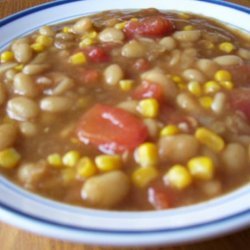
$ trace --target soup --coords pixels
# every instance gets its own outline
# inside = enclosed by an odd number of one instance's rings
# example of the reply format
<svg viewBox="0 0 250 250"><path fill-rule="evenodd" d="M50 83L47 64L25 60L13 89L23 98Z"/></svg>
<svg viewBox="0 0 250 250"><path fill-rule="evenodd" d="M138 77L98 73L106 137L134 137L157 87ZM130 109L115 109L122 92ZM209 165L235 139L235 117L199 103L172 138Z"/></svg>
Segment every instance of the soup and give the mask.
<svg viewBox="0 0 250 250"><path fill-rule="evenodd" d="M190 205L217 197L250 182L250 56L249 37L245 34L231 30L213 20L188 13L159 11L154 8L137 11L107 11L53 26L45 26L28 36L13 41L8 49L0 53L0 170L3 175L27 190L55 200L73 205L104 209L127 210L158 210Z"/></svg>

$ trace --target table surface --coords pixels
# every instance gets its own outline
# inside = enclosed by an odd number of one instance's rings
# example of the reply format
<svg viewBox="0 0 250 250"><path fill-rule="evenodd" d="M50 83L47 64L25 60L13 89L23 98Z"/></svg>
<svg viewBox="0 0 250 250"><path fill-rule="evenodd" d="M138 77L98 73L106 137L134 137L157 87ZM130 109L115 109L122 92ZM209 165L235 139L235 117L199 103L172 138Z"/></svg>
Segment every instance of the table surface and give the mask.
<svg viewBox="0 0 250 250"><path fill-rule="evenodd" d="M49 249L57 250L100 250L104 249L109 250L118 249L112 247L104 248L97 246L91 246L75 244L47 238L45 237L35 235L5 224L0 222L0 250L51 250ZM167 249L172 250L235 250L237 247L237 250L244 250L250 248L246 247L250 245L250 229L248 229L228 236L222 237L216 239L188 245L176 247L171 247L167 248ZM42 3L49 2L49 0L30 0L26 1L20 0L4 0L0 2L0 18L4 17L21 10ZM233 2L237 3L250 7L250 0L229 0ZM153 249L166 249L165 247L154 247ZM141 248L129 248L135 250L143 249Z"/></svg>

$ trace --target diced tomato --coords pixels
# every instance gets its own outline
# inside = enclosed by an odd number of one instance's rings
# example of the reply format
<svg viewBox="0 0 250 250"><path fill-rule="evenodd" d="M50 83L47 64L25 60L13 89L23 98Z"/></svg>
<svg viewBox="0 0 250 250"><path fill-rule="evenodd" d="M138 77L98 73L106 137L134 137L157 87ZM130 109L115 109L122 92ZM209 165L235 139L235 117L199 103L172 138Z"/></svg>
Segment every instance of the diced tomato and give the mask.
<svg viewBox="0 0 250 250"><path fill-rule="evenodd" d="M139 100L147 98L154 98L158 100L159 102L163 102L165 98L164 97L164 92L163 87L159 84L155 83L151 83L147 81L143 81L134 91L131 96L135 99Z"/></svg>
<svg viewBox="0 0 250 250"><path fill-rule="evenodd" d="M153 186L148 189L148 200L153 207L157 210L161 210L170 208L172 204L171 199L170 191L169 193L166 188L158 186Z"/></svg>
<svg viewBox="0 0 250 250"><path fill-rule="evenodd" d="M244 89L240 89L231 91L231 97L230 99L232 108L235 110L241 111L246 117L246 118L250 120L250 88L246 88Z"/></svg>
<svg viewBox="0 0 250 250"><path fill-rule="evenodd" d="M233 78L233 82L238 86L246 86L250 87L250 64L244 64L240 65L228 66L226 69L230 71L232 74Z"/></svg>
<svg viewBox="0 0 250 250"><path fill-rule="evenodd" d="M89 58L92 62L97 63L107 62L110 60L110 56L107 53L104 48L100 47L91 47L86 50L86 51Z"/></svg>
<svg viewBox="0 0 250 250"><path fill-rule="evenodd" d="M174 26L171 21L161 15L155 15L157 16L152 16L141 18L137 21L132 20L128 22L124 29L125 33L128 38L131 38L137 35L141 36L152 37L161 37L170 34L175 30Z"/></svg>
<svg viewBox="0 0 250 250"><path fill-rule="evenodd" d="M111 153L121 153L128 150L132 150L140 144L145 141L148 136L148 131L142 120L128 112L118 108L106 105L96 104L82 116L79 122L76 130L79 140L86 144L90 143L98 147L102 152Z"/></svg>
<svg viewBox="0 0 250 250"><path fill-rule="evenodd" d="M101 73L98 69L94 69L90 68L89 69L85 68L79 68L77 72L77 78L81 84L83 84L89 86L89 87L98 85L100 82L101 77Z"/></svg>
<svg viewBox="0 0 250 250"><path fill-rule="evenodd" d="M143 58L139 58L141 59L137 59L134 63L133 65L133 69L135 69L137 71L143 72L147 70L149 70L150 66L150 65L149 61Z"/></svg>

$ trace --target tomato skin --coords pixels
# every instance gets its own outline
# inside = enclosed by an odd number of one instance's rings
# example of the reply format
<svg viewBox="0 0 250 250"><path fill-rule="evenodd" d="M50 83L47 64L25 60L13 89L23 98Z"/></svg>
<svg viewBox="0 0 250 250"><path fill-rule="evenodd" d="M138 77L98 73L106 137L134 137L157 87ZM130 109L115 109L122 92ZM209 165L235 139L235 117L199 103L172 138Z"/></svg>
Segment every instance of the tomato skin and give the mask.
<svg viewBox="0 0 250 250"><path fill-rule="evenodd" d="M80 141L86 144L90 143L98 147L102 152L109 153L120 153L124 152L128 150L130 151L146 140L148 136L148 131L146 127L142 121L138 118L130 113L119 108L101 104L96 104L81 117L76 130L77 135Z"/></svg>
<svg viewBox="0 0 250 250"><path fill-rule="evenodd" d="M110 56L107 53L104 48L98 47L91 47L87 49L87 53L88 57L91 61L95 63L99 63L108 62L110 60Z"/></svg>
<svg viewBox="0 0 250 250"><path fill-rule="evenodd" d="M132 97L137 100L139 100L147 98L154 98L160 102L164 102L165 97L164 95L164 91L162 86L156 83L151 83L147 81L143 81L134 91L132 94Z"/></svg>
<svg viewBox="0 0 250 250"><path fill-rule="evenodd" d="M141 59L137 59L134 63L133 65L133 69L135 69L137 71L143 72L149 70L150 66L150 65L149 61L143 58L139 58Z"/></svg>
<svg viewBox="0 0 250 250"><path fill-rule="evenodd" d="M231 93L230 99L231 107L235 110L241 111L246 117L249 121L250 119L250 88L247 88L243 89L233 90Z"/></svg>
<svg viewBox="0 0 250 250"><path fill-rule="evenodd" d="M137 21L129 21L125 27L124 32L125 30L125 33L128 38L132 38L137 35L141 36L154 37L161 37L165 35L171 34L174 30L174 25L166 18L161 15L157 15L153 16L150 16L142 18L141 18Z"/></svg>
<svg viewBox="0 0 250 250"><path fill-rule="evenodd" d="M241 86L250 87L250 64L241 64L243 65L239 65L229 66L225 68L225 69L230 71L233 77L233 81L237 86Z"/></svg>

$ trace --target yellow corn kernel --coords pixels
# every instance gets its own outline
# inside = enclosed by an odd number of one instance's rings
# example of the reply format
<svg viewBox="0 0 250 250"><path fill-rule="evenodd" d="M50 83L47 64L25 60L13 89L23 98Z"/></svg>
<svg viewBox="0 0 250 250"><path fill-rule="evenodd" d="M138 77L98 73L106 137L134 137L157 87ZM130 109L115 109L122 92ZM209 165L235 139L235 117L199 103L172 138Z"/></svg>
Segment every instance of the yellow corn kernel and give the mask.
<svg viewBox="0 0 250 250"><path fill-rule="evenodd" d="M198 179L205 180L209 180L213 178L214 174L214 165L212 160L210 157L202 156L201 157L197 157L190 159L187 165L189 170L189 171L193 177Z"/></svg>
<svg viewBox="0 0 250 250"><path fill-rule="evenodd" d="M0 167L9 169L15 167L17 165L21 158L21 155L13 148L7 148L7 149L0 151Z"/></svg>
<svg viewBox="0 0 250 250"><path fill-rule="evenodd" d="M147 167L141 167L135 170L132 175L132 181L136 187L142 188L148 186L150 182L154 180L159 174L157 170L153 167L149 166Z"/></svg>
<svg viewBox="0 0 250 250"><path fill-rule="evenodd" d="M213 93L218 92L221 88L219 84L215 81L209 81L205 83L204 86L204 93L208 94L209 93Z"/></svg>
<svg viewBox="0 0 250 250"><path fill-rule="evenodd" d="M132 80L127 79L129 80L120 80L119 83L120 89L124 91L128 91L131 90L134 84L134 81Z"/></svg>
<svg viewBox="0 0 250 250"><path fill-rule="evenodd" d="M71 56L69 60L70 62L71 63L75 65L78 65L85 64L87 61L85 54L83 52L79 52Z"/></svg>
<svg viewBox="0 0 250 250"><path fill-rule="evenodd" d="M181 165L177 164L173 166L172 166L168 172L164 175L163 180L164 178L164 183L173 187L180 190L187 188L192 182L192 178L186 167L185 167Z"/></svg>
<svg viewBox="0 0 250 250"><path fill-rule="evenodd" d="M202 94L202 90L201 85L200 83L195 81L192 81L188 83L187 88L189 92L196 96L200 96Z"/></svg>
<svg viewBox="0 0 250 250"><path fill-rule="evenodd" d="M64 27L63 27L62 31L65 33L69 33L71 29L70 27L66 26Z"/></svg>
<svg viewBox="0 0 250 250"><path fill-rule="evenodd" d="M73 150L68 152L63 156L62 160L64 165L64 166L71 167L77 166L76 165L80 158L80 153L77 151Z"/></svg>
<svg viewBox="0 0 250 250"><path fill-rule="evenodd" d="M207 40L201 40L200 43L202 46L203 47L206 49L213 49L215 46L211 41Z"/></svg>
<svg viewBox="0 0 250 250"><path fill-rule="evenodd" d="M158 116L159 110L159 104L157 100L153 98L147 98L149 99L144 99L140 101L139 100L138 106L138 110L141 114L143 116L149 118L154 118Z"/></svg>
<svg viewBox="0 0 250 250"><path fill-rule="evenodd" d="M113 26L117 29L122 30L125 28L126 24L126 22L121 22L114 25L116 26Z"/></svg>
<svg viewBox="0 0 250 250"><path fill-rule="evenodd" d="M215 80L219 82L224 81L230 81L232 80L232 76L230 72L226 70L218 70L215 74L214 76Z"/></svg>
<svg viewBox="0 0 250 250"><path fill-rule="evenodd" d="M180 129L175 125L168 125L163 128L162 129L160 132L160 135L161 137L174 135L179 133L180 131Z"/></svg>
<svg viewBox="0 0 250 250"><path fill-rule="evenodd" d="M50 36L39 35L36 39L36 43L42 44L44 47L48 47L52 45L53 41L53 38L49 37Z"/></svg>
<svg viewBox="0 0 250 250"><path fill-rule="evenodd" d="M61 173L62 175L62 180L66 183L70 182L76 179L76 172L74 168L65 168L67 169L63 169Z"/></svg>
<svg viewBox="0 0 250 250"><path fill-rule="evenodd" d="M132 18L131 17L130 21L135 22L139 21L138 20L138 18L134 18L136 17Z"/></svg>
<svg viewBox="0 0 250 250"><path fill-rule="evenodd" d="M96 174L97 173L97 169L93 161L88 157L84 157L80 159L76 166L77 170L77 174L81 177L87 178Z"/></svg>
<svg viewBox="0 0 250 250"><path fill-rule="evenodd" d="M35 42L37 43L32 44L31 47L35 52L41 52L45 50L45 46L43 44L39 43Z"/></svg>
<svg viewBox="0 0 250 250"><path fill-rule="evenodd" d="M195 135L196 139L201 143L205 145L211 149L216 152L218 152L222 151L225 145L224 140L218 135L212 131L206 128L201 128L203 127L196 129Z"/></svg>
<svg viewBox="0 0 250 250"><path fill-rule="evenodd" d="M119 155L100 155L95 158L95 163L98 169L105 172L115 170L121 168L122 163L121 158Z"/></svg>
<svg viewBox="0 0 250 250"><path fill-rule="evenodd" d="M183 30L187 31L194 30L194 27L191 25L187 25L183 27Z"/></svg>
<svg viewBox="0 0 250 250"><path fill-rule="evenodd" d="M190 15L186 13L182 12L180 13L178 13L178 15L180 18L189 19L190 17Z"/></svg>
<svg viewBox="0 0 250 250"><path fill-rule="evenodd" d="M199 102L202 107L206 109L210 109L213 102L213 98L209 96L204 96L199 98Z"/></svg>
<svg viewBox="0 0 250 250"><path fill-rule="evenodd" d="M176 83L182 83L183 81L183 80L180 76L174 75L170 78Z"/></svg>
<svg viewBox="0 0 250 250"><path fill-rule="evenodd" d="M93 31L88 32L87 36L92 39L93 39L97 38L98 34L95 30L91 30Z"/></svg>
<svg viewBox="0 0 250 250"><path fill-rule="evenodd" d="M228 42L224 42L219 44L219 49L224 52L229 53L231 53L235 48L235 47L232 43Z"/></svg>
<svg viewBox="0 0 250 250"><path fill-rule="evenodd" d="M157 164L158 162L158 153L157 146L153 143L143 143L137 148L135 156L137 162L142 166L153 166Z"/></svg>
<svg viewBox="0 0 250 250"><path fill-rule="evenodd" d="M85 38L79 43L79 47L81 48L85 48L89 46L94 44L96 42L91 38L87 37Z"/></svg>
<svg viewBox="0 0 250 250"><path fill-rule="evenodd" d="M58 168L62 167L63 163L62 164L62 159L60 155L61 154L53 153L55 154L50 154L47 158L48 163L52 166Z"/></svg>
<svg viewBox="0 0 250 250"><path fill-rule="evenodd" d="M18 64L20 65L17 65L14 69L18 71L22 71L24 67L24 65L22 64Z"/></svg>
<svg viewBox="0 0 250 250"><path fill-rule="evenodd" d="M13 60L14 59L14 55L12 51L6 51L2 53L1 54L0 58L1 62L8 62Z"/></svg>
<svg viewBox="0 0 250 250"><path fill-rule="evenodd" d="M220 85L225 89L230 90L234 88L234 85L232 81L224 81L220 82Z"/></svg>

